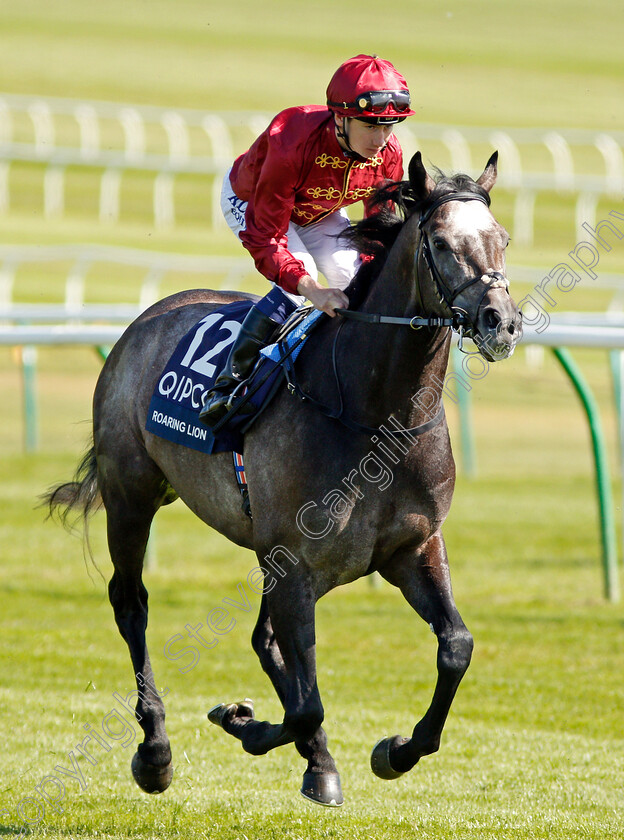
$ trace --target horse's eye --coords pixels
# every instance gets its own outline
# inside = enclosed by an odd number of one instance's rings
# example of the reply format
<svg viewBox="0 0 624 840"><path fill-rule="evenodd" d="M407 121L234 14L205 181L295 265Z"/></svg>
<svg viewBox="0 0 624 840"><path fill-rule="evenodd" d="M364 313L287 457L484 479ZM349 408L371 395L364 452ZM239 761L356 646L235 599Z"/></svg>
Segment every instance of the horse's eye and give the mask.
<svg viewBox="0 0 624 840"><path fill-rule="evenodd" d="M444 240L440 238L434 238L433 243L434 246L437 250L442 251L446 249L446 244Z"/></svg>

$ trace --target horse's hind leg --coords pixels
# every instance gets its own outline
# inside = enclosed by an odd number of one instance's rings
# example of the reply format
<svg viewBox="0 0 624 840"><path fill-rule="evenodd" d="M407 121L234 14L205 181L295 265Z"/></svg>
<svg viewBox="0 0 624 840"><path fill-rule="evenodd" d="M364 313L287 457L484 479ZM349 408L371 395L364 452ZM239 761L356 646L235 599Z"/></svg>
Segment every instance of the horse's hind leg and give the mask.
<svg viewBox="0 0 624 840"><path fill-rule="evenodd" d="M417 552L411 551L396 555L382 573L387 580L400 588L408 602L431 627L438 639L438 652L437 659L438 677L432 701L425 715L413 730L411 738L392 737L383 739L376 745L371 758L372 770L381 778L392 779L411 769L421 757L437 751L445 722L459 684L470 662L473 646L473 641L458 612L452 595L446 550L442 536L438 532Z"/></svg>
<svg viewBox="0 0 624 840"><path fill-rule="evenodd" d="M295 650L302 647L314 659L314 647L302 642L307 632L305 628L291 626L283 636L291 640L292 644L281 643L292 653L292 662L287 667L271 621L268 598L265 592L262 599L258 620L252 636L252 643L264 670L270 679L286 712L283 725L254 720L252 706L247 702L218 706L209 713L211 721L221 726L227 732L240 739L245 750L253 754L262 754L275 747L294 741L296 748L308 764L304 774L301 792L308 799L322 805L337 806L344 802L339 776L334 761L327 748L327 736L320 724L323 714L315 677L315 662L302 663ZM300 688L301 676L309 689L308 710L304 712ZM296 732L302 728L313 731L298 736ZM293 694L298 695L293 703Z"/></svg>
<svg viewBox="0 0 624 840"><path fill-rule="evenodd" d="M314 736L306 741L296 740L295 745L300 754L309 763L303 778L301 792L306 798L324 805L332 804L339 805L344 801L339 777L335 763L327 748L327 735L320 726ZM268 610L267 597L263 596L259 615L252 639L252 643L264 670L269 677L283 706L285 705L288 682L282 655L276 640Z"/></svg>
<svg viewBox="0 0 624 840"><path fill-rule="evenodd" d="M126 704L137 695L135 714L145 736L132 761L133 776L140 787L148 793L162 792L169 786L173 774L169 741L165 728L165 712L163 702L156 689L145 638L148 613L147 607L148 593L142 581L143 562L152 518L163 500L163 478L144 454L142 459L134 455L131 471L125 468L129 462L121 457L111 460L100 457L98 479L107 515L108 543L114 571L109 587L109 595L118 629L129 647L138 690L125 697Z"/></svg>

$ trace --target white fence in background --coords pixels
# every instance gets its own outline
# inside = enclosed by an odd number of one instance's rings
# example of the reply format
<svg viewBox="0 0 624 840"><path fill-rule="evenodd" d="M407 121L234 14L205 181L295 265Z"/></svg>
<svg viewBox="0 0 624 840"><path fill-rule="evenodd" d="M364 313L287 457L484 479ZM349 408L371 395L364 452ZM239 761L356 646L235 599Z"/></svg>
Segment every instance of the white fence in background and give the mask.
<svg viewBox="0 0 624 840"><path fill-rule="evenodd" d="M213 287L232 290L238 289L244 278L257 276L251 259L244 255L239 257L197 256L163 253L117 247L84 245L20 246L0 245L0 320L27 321L110 320L113 312L115 321L130 321L162 295L160 287L167 274L173 273L193 278L192 284L199 288ZM114 271L115 267L134 268L141 277L137 303L94 304L86 303L89 271L107 264ZM65 276L62 303L25 304L15 290L19 282L18 273L22 267L37 265L67 264L68 268Z"/></svg>
<svg viewBox="0 0 624 840"><path fill-rule="evenodd" d="M175 275L175 289L195 287L237 291L245 280L257 283L253 287L260 295L264 291L261 278L257 273L249 256L196 256L108 246L79 245L0 245L0 321L18 323L88 322L101 321L128 323L142 311L163 296L162 286L168 275ZM90 274L102 272L104 266L108 271L136 269L138 290L135 301L117 301L113 304L90 302L98 293L89 284L97 284L97 280L90 280ZM63 267L62 287L55 296L57 302L27 303L20 289L20 273L44 265L49 272L58 265ZM602 272L592 285L613 291L613 316L616 320L624 307L624 276ZM508 273L512 281L537 286L548 270L534 267L508 266Z"/></svg>
<svg viewBox="0 0 624 840"><path fill-rule="evenodd" d="M114 307L108 307L107 316L103 318L104 306L99 317L109 323L58 323L59 317L53 318L51 313L41 320L34 312L29 314L36 323L42 320L56 320L56 323L2 324L5 320L19 320L0 311L0 345L9 346L42 345L84 345L89 346L112 345L121 337L130 319L124 318ZM553 322L546 331L540 333L527 326L522 341L523 345L535 344L552 347L562 346L624 350L624 316L606 320L593 316L594 323L576 317L576 313L566 313L565 319ZM135 317L141 310L131 313L129 308L128 313Z"/></svg>
<svg viewBox="0 0 624 840"><path fill-rule="evenodd" d="M99 216L103 221L119 219L122 177L129 171L144 171L153 175L153 217L158 229L175 224L175 176L183 174L207 176L212 179L212 225L221 225L218 197L222 173L266 125L272 115L249 112L208 113L189 109L166 109L157 107L0 94L0 213L10 209L9 171L12 163L20 161L44 166L44 213L49 217L63 215L65 200L65 170L69 167L100 169ZM577 239L583 239L582 221L594 226L598 201L604 196L620 200L624 191L624 132L598 132L579 130L505 129L441 126L410 121L400 124L396 130L409 157L425 141L434 141L446 147L453 170L470 172L485 162L473 160L475 147L499 148L502 162L498 185L515 193L513 235L520 244L532 243L536 196L545 190L575 197ZM529 147L539 147L550 162L549 171L528 172L523 161ZM591 150L600 164L591 175L575 159L580 148Z"/></svg>

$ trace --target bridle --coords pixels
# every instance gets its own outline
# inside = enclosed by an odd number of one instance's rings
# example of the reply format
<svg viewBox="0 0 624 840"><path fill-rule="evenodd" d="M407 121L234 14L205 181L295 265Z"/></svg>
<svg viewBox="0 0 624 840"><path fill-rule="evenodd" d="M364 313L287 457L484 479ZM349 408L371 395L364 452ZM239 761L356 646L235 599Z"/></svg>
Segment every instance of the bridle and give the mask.
<svg viewBox="0 0 624 840"><path fill-rule="evenodd" d="M420 239L414 257L416 284L417 310L422 313L427 312L423 299L419 268L421 252L429 272L436 293L441 303L452 313L451 317L445 317L426 315L417 315L411 318L406 318L340 309L335 310L344 318L374 324L389 324L409 326L414 329L425 327L431 328L450 327L459 333L459 349L463 351L463 337L474 338L476 325L482 304L490 288L496 283L503 286L508 292L508 281L501 272L493 271L483 275L476 275L468 279L456 289L449 288L442 277L434 261L429 240L425 226L435 211L444 204L453 201L468 201L477 200L490 207L490 196L467 191L448 192L440 196L421 213L418 224ZM485 277L491 277L490 281L485 283L483 292L478 302L474 319L470 318L469 314L466 310L455 305L456 300L462 292L478 282L483 281Z"/></svg>
<svg viewBox="0 0 624 840"><path fill-rule="evenodd" d="M421 311L425 311L422 295L421 280L418 268L421 251L430 274L432 282L441 302L454 314L452 327L460 333L460 350L462 336L474 337L480 310L487 293L494 284L502 285L508 293L508 280L499 271L493 271L471 277L455 289L450 289L442 277L434 261L429 240L425 226L435 211L444 204L453 201L479 201L490 207L489 195L465 191L447 193L440 196L421 214L418 225L421 236L415 255L417 306ZM484 290L478 302L474 318L472 320L467 311L455 305L456 300L462 292L480 281L484 281ZM485 282L486 277L492 278L489 282Z"/></svg>

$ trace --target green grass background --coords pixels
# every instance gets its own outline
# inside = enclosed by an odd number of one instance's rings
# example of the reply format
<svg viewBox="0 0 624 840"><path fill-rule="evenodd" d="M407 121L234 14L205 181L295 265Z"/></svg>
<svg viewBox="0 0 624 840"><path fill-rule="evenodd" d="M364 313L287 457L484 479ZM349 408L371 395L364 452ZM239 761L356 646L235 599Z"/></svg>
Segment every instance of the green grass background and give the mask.
<svg viewBox="0 0 624 840"><path fill-rule="evenodd" d="M217 701L253 696L261 718L278 719L279 705L249 646L254 613L238 615L235 628L186 675L161 653L167 639L235 593L255 559L205 528L179 502L159 514L156 530L157 563L145 576L150 595L150 646L159 685L168 687L167 708L176 769L173 786L159 798L142 794L129 776L132 749L117 744L95 767L81 763L89 786L82 794L69 778L63 814L48 810L32 835L53 838L218 838L222 840L342 838L562 838L622 838L624 773L622 607L603 600L596 505L587 428L570 385L550 354L536 367L522 349L473 387L472 401L478 460L476 479L461 474L446 531L457 603L477 642L473 662L455 702L440 750L394 784L375 779L367 759L377 737L408 732L429 703L435 674L435 640L393 589L360 582L326 596L318 607L319 676L332 749L342 774L347 804L336 813L314 808L297 795L303 764L290 746L255 759L206 721L205 711ZM205 109L275 111L295 102L321 101L329 76L343 59L358 52L376 52L393 60L410 81L419 120L457 125L623 130L624 77L621 44L624 9L614 2L451 0L447 2L210 2L161 0L120 2L0 0L0 91ZM5 753L0 805L0 837L20 834L15 808L84 736L83 724L98 726L113 705L112 692L132 689L130 661L114 625L102 578L82 559L81 543L44 519L35 499L49 484L69 476L89 434L90 398L101 363L90 348L54 349L38 351L39 453L22 454L22 399L17 350L0 349L0 606L3 645L0 654L0 725ZM150 221L150 183L137 174L124 187L130 199L119 224L107 227L96 223L95 173L67 172L67 215L53 222L42 218L42 168L24 165L11 168L11 212L0 218L0 243L96 243L189 253L241 254L229 231L210 231L208 184L180 178L183 220L171 231L155 231ZM574 246L573 201L564 195L539 198L534 248L510 250L510 263L552 267ZM621 516L616 425L607 353L576 352L602 410L618 511ZM60 298L65 266L18 275L16 298L39 300ZM139 280L128 272L90 277L89 300L137 297ZM563 308L604 310L615 294L585 281L557 302ZM96 561L106 579L110 575L101 516L92 525ZM623 273L623 245L616 242L599 269ZM511 194L494 193L494 211L505 224L511 223ZM423 149L426 159L447 166L443 150L433 143ZM455 448L460 456L457 408L447 401ZM597 219L622 205L608 198L600 204ZM262 281L248 278L248 287L261 293ZM171 292L180 278L171 277L162 290ZM519 300L531 287L515 288Z"/></svg>

